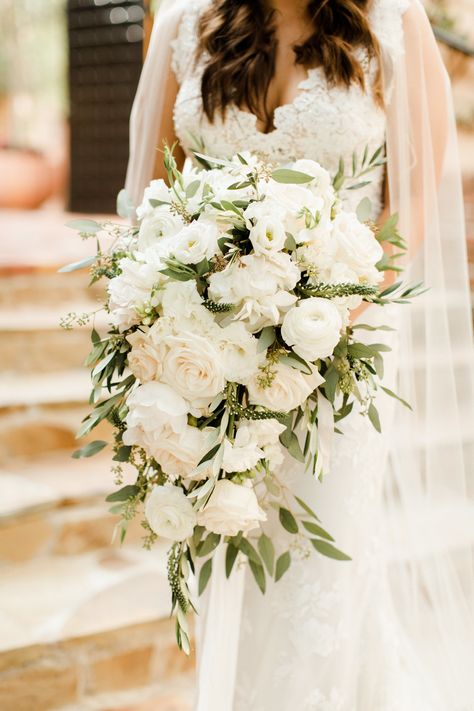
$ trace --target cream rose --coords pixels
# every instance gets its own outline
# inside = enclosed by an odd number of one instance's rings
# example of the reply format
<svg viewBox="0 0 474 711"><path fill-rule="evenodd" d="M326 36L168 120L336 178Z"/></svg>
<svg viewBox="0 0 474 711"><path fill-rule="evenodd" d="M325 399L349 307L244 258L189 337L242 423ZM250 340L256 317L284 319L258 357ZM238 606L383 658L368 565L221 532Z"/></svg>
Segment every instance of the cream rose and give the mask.
<svg viewBox="0 0 474 711"><path fill-rule="evenodd" d="M339 310L330 300L319 297L311 297L301 301L286 313L282 325L281 332L284 340L301 357L311 362L331 355L340 338L340 333L342 326L342 320Z"/></svg>
<svg viewBox="0 0 474 711"><path fill-rule="evenodd" d="M142 384L151 380L159 380L162 373L162 368L159 355L147 332L136 331L127 337L127 341L133 346L128 355L128 365L130 370Z"/></svg>
<svg viewBox="0 0 474 711"><path fill-rule="evenodd" d="M333 237L336 241L337 247L337 257L360 277L364 277L374 284L383 279L383 275L375 267L383 256L383 249L368 226L360 222L355 213L340 212L336 217L333 226Z"/></svg>
<svg viewBox="0 0 474 711"><path fill-rule="evenodd" d="M156 439L151 453L167 475L174 477L179 477L186 478L190 476L207 450L207 443L208 439L205 433L196 427L187 425L179 433L164 430Z"/></svg>
<svg viewBox="0 0 474 711"><path fill-rule="evenodd" d="M162 380L169 385L195 408L207 407L216 395L224 389L225 385L224 371L221 354L217 347L206 337L195 334L182 333L184 334L166 336L164 340L163 367Z"/></svg>
<svg viewBox="0 0 474 711"><path fill-rule="evenodd" d="M221 535L236 536L241 530L245 533L259 527L261 521L265 521L267 517L259 505L253 488L236 484L226 479L218 480L210 498L204 509L198 513L198 523L210 531Z"/></svg>
<svg viewBox="0 0 474 711"><path fill-rule="evenodd" d="M190 501L186 497L182 489L174 485L154 486L145 503L145 516L152 530L159 536L174 541L182 541L192 536L197 520L196 514Z"/></svg>
<svg viewBox="0 0 474 711"><path fill-rule="evenodd" d="M262 387L257 376L253 377L247 384L250 403L263 406L274 411L288 412L304 403L307 398L324 380L314 367L312 375L307 375L296 369L278 362L275 366L275 376L270 386Z"/></svg>

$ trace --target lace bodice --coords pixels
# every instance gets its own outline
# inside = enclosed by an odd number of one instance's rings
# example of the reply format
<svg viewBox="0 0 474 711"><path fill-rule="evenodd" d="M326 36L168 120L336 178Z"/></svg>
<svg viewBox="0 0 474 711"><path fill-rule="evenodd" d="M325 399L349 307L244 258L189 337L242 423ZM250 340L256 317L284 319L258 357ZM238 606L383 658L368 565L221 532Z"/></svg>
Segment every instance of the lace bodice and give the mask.
<svg viewBox="0 0 474 711"><path fill-rule="evenodd" d="M172 65L180 86L174 109L174 118L176 134L186 153L196 146L196 139L202 141L208 154L221 157L228 157L240 151L247 150L265 155L271 160L285 163L301 158L310 158L318 161L334 175L337 171L340 158L344 159L347 171L351 170L353 152L360 157L367 145L371 156L385 141L386 113L375 101L372 88L376 67L375 60L370 60L365 49L356 50L366 75L367 92L354 84L349 88L329 85L321 68L308 69L306 78L298 84L298 94L293 101L278 107L274 114L274 130L265 134L258 130L256 116L235 106L228 109L224 120L217 116L211 125L203 112L200 87L205 55L196 62L197 22L200 13L210 0L196 0L185 10L173 48ZM396 53L402 51L402 32L401 17L408 0L374 0L370 12L371 23L381 45L385 63L391 61ZM383 176L383 166L371 172L369 185L355 191L348 191L342 196L345 202L354 209L364 196L370 197L373 207L373 217L380 211ZM390 86L385 87L386 101L390 92Z"/></svg>

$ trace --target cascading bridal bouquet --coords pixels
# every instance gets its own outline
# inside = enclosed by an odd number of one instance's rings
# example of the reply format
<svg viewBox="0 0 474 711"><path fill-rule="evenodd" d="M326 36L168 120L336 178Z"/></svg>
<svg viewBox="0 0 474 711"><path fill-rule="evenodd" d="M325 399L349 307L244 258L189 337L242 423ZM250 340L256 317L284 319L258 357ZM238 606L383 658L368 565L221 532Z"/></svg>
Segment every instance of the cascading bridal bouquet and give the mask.
<svg viewBox="0 0 474 711"><path fill-rule="evenodd" d="M116 484L122 487L108 496L123 541L130 520L144 507L145 546L149 548L158 537L171 541L168 566L173 608L177 610L177 639L181 648L190 651L186 614L193 606L187 581L199 558L198 591L203 592L212 572L213 552L221 542L226 546L225 572L229 576L238 558L246 559L260 590L265 591L267 575L279 581L291 564L291 548L280 550L262 528L271 506L276 509L282 528L317 553L340 560L347 560L307 503L289 492L278 476L285 449L319 478L324 473L329 447L328 432L357 405L380 430L375 400L378 388L398 397L382 385L384 343L358 343L355 333L364 325L351 325L351 312L364 301L380 304L409 301L421 288L404 289L398 281L383 291L379 286L387 269L399 270L380 246L384 240L403 250L394 215L380 229L368 221L371 205L365 197L355 214L344 209L338 196L341 188L356 189L370 170L383 162L380 149L370 157L367 148L360 161L354 156L351 175L347 177L343 161L334 180L316 161L300 160L288 167L275 167L251 154L239 154L227 162L196 154L201 171L187 163L180 173L170 151L164 152L169 184L155 179L145 191L136 227L82 220L71 223L84 237L97 237L97 255L62 270L90 266L93 283L105 276L108 280L106 306L112 325L105 336L92 329L92 350L86 362L92 371L91 412L84 420L77 437L83 436L105 418L113 424ZM123 486L122 462L129 462L137 469L136 483ZM95 440L72 456L91 456L108 444ZM134 213L123 192L118 198L121 217ZM62 323L66 328L88 317L69 314Z"/></svg>

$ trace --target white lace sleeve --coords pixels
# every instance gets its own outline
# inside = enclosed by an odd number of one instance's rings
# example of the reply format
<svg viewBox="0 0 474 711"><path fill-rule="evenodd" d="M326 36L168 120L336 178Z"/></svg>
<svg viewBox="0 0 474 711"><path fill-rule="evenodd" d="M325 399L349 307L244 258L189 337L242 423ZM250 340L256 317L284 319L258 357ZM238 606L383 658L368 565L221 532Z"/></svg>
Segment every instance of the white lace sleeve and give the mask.
<svg viewBox="0 0 474 711"><path fill-rule="evenodd" d="M208 4L208 0L195 0L189 4L183 14L180 25L178 34L171 44L172 50L171 67L177 79L180 85L191 70L194 68L196 60L196 53L198 42L198 33L197 26L200 15L204 7Z"/></svg>

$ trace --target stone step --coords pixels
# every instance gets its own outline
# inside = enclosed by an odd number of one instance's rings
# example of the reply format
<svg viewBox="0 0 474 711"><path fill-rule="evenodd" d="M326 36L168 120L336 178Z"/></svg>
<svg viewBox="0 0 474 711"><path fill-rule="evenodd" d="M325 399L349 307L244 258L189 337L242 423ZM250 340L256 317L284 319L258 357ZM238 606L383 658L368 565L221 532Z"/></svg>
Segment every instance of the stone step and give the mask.
<svg viewBox="0 0 474 711"><path fill-rule="evenodd" d="M66 454L56 453L33 461L14 462L7 471L0 472L0 484L2 491L0 502L0 565L60 555L72 555L112 546L116 548L120 546L118 538L114 536L114 530L119 518L109 512L110 504L105 501L105 496L116 488L111 471L110 455L98 455L92 459L78 460L70 459ZM141 545L144 532L138 516L129 526L124 545ZM123 483L132 483L135 479L134 470L125 467Z"/></svg>
<svg viewBox="0 0 474 711"><path fill-rule="evenodd" d="M69 273L58 273L58 269L68 260L56 260L53 264L45 266L38 266L0 267L0 309L14 309L23 308L34 305L35 310L40 307L57 307L58 304L91 301L95 302L103 296L104 286L99 282L89 288L89 273L87 269Z"/></svg>
<svg viewBox="0 0 474 711"><path fill-rule="evenodd" d="M18 378L3 374L0 377L0 412L20 408L24 409L44 405L62 405L84 403L88 401L90 389L90 374L86 368L78 368L67 370L58 370L53 373L41 373L25 374Z"/></svg>
<svg viewBox="0 0 474 711"><path fill-rule="evenodd" d="M69 368L80 368L91 348L90 333L92 322L82 327L78 326L66 331L60 325L61 319L71 312L79 314L90 313L100 308L100 303L88 302L66 303L62 301L56 307L48 306L22 307L15 309L0 308L0 354L3 376L16 377L21 374L40 374L46 372L63 371ZM99 332L105 332L108 320L106 312L100 311L95 315L94 326Z"/></svg>
<svg viewBox="0 0 474 711"><path fill-rule="evenodd" d="M169 593L165 572L165 556L162 550L145 551L128 549L124 551L106 551L19 565L0 572L0 646L0 708L18 711L47 711L55 709L117 708L133 702L144 702L153 695L157 702L156 710L168 708L157 704L174 698L186 703L192 692L194 662L176 648L173 623L169 618ZM176 711L187 711L189 706L175 706Z"/></svg>

